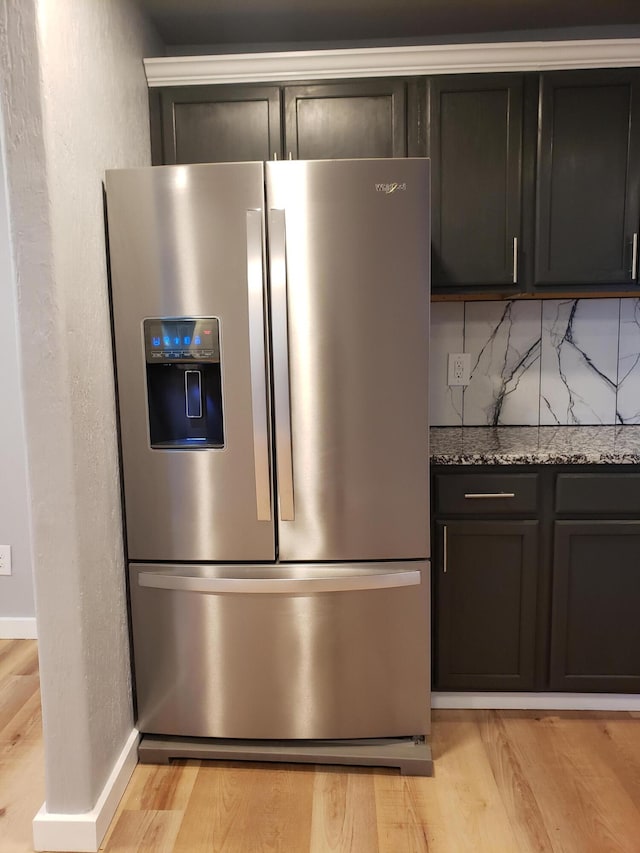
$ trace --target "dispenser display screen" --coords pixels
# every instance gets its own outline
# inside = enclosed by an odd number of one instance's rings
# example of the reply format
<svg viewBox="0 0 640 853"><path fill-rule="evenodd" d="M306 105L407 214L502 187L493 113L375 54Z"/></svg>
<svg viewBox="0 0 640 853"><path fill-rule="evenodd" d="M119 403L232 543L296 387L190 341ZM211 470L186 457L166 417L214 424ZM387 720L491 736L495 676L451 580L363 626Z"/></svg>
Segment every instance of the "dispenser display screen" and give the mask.
<svg viewBox="0 0 640 853"><path fill-rule="evenodd" d="M219 322L217 318L164 318L144 320L144 333L145 357L148 363L185 361L208 362L220 362L219 333Z"/></svg>

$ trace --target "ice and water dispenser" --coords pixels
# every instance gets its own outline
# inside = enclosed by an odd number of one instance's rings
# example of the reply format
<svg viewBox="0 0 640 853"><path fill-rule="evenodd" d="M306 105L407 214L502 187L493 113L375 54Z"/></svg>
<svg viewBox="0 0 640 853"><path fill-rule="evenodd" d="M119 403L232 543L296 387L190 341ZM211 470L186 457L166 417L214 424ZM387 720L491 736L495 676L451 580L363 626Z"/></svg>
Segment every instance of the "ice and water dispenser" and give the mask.
<svg viewBox="0 0 640 853"><path fill-rule="evenodd" d="M162 318L145 320L143 325L146 368L150 439L152 448L169 449L219 448L224 446L219 324L216 318Z"/></svg>

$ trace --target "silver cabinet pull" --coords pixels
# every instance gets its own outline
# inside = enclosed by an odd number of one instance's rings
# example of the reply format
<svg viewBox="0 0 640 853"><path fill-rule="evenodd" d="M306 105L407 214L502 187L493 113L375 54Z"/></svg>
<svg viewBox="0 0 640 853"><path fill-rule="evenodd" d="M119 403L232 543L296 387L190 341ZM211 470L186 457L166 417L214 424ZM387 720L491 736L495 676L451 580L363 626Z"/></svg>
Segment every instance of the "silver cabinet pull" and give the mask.
<svg viewBox="0 0 640 853"><path fill-rule="evenodd" d="M272 305L275 430L280 517L282 521L293 521L295 517L293 479L291 415L289 376L287 294L286 243L285 211L281 209L269 209L270 259Z"/></svg>
<svg viewBox="0 0 640 853"><path fill-rule="evenodd" d="M518 279L518 238L514 236L513 241L513 284L517 283Z"/></svg>
<svg viewBox="0 0 640 853"><path fill-rule="evenodd" d="M448 546L447 531L447 527L445 524L443 527L443 572L447 574L448 564Z"/></svg>
<svg viewBox="0 0 640 853"><path fill-rule="evenodd" d="M506 499L515 498L515 493L500 492L498 493L465 493L464 496L465 499Z"/></svg>
<svg viewBox="0 0 640 853"><path fill-rule="evenodd" d="M254 456L257 520L262 521L271 521L270 481L267 408L264 318L264 287L262 221L262 210L255 209L246 211L247 249L247 271L249 327L250 362Z"/></svg>
<svg viewBox="0 0 640 853"><path fill-rule="evenodd" d="M638 278L638 234L637 232L633 234L632 247L632 266L631 279L636 282Z"/></svg>
<svg viewBox="0 0 640 853"><path fill-rule="evenodd" d="M310 577L306 578L278 577L245 578L241 577L202 577L178 576L161 573L143 572L138 575L138 585L142 587L177 591L207 593L251 593L302 594L316 592L331 592L381 589L419 585L421 581L421 572L417 570L399 571L389 573L333 574L328 569L326 577Z"/></svg>

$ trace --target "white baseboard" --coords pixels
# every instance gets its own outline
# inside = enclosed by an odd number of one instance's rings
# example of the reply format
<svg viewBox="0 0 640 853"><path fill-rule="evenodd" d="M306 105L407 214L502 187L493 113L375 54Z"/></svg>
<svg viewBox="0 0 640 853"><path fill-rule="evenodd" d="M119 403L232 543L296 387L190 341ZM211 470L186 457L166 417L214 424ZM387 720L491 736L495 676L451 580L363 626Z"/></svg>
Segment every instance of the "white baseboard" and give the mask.
<svg viewBox="0 0 640 853"><path fill-rule="evenodd" d="M6 617L0 617L0 639L37 639L37 629L35 617L10 618Z"/></svg>
<svg viewBox="0 0 640 853"><path fill-rule="evenodd" d="M65 851L65 853L97 853L121 798L137 763L138 731L133 729L101 793L95 806L90 812L80 814L48 813L45 802L33 821L33 832L34 850L39 851Z"/></svg>
<svg viewBox="0 0 640 853"><path fill-rule="evenodd" d="M432 708L437 709L486 709L525 710L628 711L640 711L640 694L553 693L445 692L433 692L432 697Z"/></svg>

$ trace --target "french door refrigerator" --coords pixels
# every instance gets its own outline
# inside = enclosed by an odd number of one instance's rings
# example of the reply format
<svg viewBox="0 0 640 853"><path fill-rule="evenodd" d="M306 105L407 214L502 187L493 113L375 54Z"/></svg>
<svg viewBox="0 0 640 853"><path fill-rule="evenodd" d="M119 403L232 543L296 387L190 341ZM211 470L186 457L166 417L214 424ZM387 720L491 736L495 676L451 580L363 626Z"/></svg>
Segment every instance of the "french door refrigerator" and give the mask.
<svg viewBox="0 0 640 853"><path fill-rule="evenodd" d="M296 161L156 167L110 171L106 178L112 300L138 726L142 733L221 739L360 739L420 736L428 732L430 697L429 586L428 366L430 245L428 161L421 158L347 161Z"/></svg>

